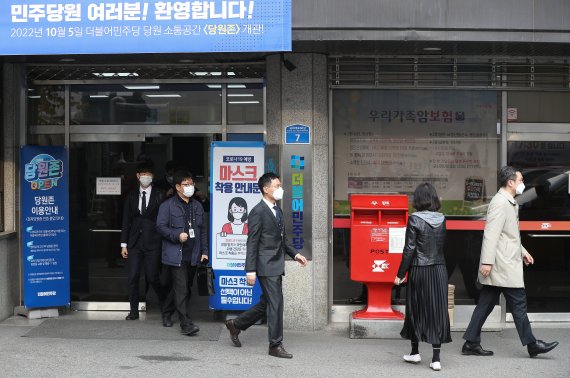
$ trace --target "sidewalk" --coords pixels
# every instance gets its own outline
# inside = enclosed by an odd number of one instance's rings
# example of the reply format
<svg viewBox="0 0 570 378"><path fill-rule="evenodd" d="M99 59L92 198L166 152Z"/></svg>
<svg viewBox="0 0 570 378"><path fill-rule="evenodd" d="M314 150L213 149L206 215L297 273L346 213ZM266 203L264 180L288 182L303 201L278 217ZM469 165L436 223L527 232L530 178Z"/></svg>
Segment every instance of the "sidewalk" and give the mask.
<svg viewBox="0 0 570 378"><path fill-rule="evenodd" d="M142 320L135 339L126 340L120 335L106 334L99 338L84 338L80 329L75 335L65 334L67 338L49 337L22 337L48 320L28 320L22 317L13 317L0 324L0 376L5 377L134 377L355 377L422 377L427 376L454 377L511 377L536 375L540 377L568 377L570 368L570 324L533 325L535 336L546 341L558 340L561 345L548 354L531 359L521 345L515 330L511 328L498 332L484 332L483 347L496 351L494 357L462 356L460 352L462 344L461 333L453 332L453 343L442 345L442 371L434 372L429 369L431 346L420 344L423 361L415 366L402 361L402 355L409 352L409 343L404 340L376 340L348 339L348 331L332 328L321 332L285 332L285 348L295 356L292 360L278 359L267 355L267 329L263 326L255 326L240 335L243 348L233 348L227 331L221 322L207 316L195 322L204 329L219 329L212 342L206 337L178 336L177 324L172 328L162 328L157 315L149 314ZM61 326L83 324L90 328L99 322L85 322L92 313L70 313L51 320L49 324ZM125 313L96 313L97 318L123 325ZM156 339L162 332L169 337ZM86 330L85 334L93 335L93 329Z"/></svg>

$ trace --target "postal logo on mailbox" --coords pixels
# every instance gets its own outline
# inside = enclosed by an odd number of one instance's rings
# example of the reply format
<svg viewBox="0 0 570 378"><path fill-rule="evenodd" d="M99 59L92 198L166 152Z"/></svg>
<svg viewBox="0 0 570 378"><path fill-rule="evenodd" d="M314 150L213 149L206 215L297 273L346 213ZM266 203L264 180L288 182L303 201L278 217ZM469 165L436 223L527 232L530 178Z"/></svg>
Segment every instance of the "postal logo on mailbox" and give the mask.
<svg viewBox="0 0 570 378"><path fill-rule="evenodd" d="M386 260L374 260L374 264L372 264L372 272L383 272L389 268L390 263L387 263Z"/></svg>

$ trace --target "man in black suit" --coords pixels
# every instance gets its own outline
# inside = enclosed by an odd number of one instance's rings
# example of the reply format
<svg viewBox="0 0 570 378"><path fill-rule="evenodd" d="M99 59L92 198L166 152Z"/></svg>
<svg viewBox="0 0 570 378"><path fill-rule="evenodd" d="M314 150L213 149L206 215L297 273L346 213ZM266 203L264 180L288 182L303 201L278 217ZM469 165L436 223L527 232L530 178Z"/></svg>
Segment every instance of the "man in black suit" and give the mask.
<svg viewBox="0 0 570 378"><path fill-rule="evenodd" d="M283 334L283 306L282 277L284 273L285 261L285 253L304 267L307 265L307 259L295 250L285 235L282 210L276 205L276 201L281 200L283 196L283 191L279 177L274 173L266 173L259 179L258 184L263 196L262 200L250 212L248 218L249 226L245 269L247 273L247 284L253 286L258 276L262 291L260 302L236 318L226 321L226 326L230 332L231 340L236 347L242 347L238 336L241 330L245 330L260 320L266 313L269 336L269 355L281 358L292 358L292 354L288 353L282 346Z"/></svg>
<svg viewBox="0 0 570 378"><path fill-rule="evenodd" d="M159 273L161 266L160 258L161 246L161 238L156 229L156 223L159 207L164 198L163 192L152 186L153 175L151 162L145 161L138 164L136 176L139 182L139 187L129 193L125 201L123 216L121 238L121 256L127 260L128 278L128 289L130 305L130 311L125 320L135 320L139 318L139 282L141 271L144 265L145 277L147 284L153 287L159 299L162 308L165 296L165 292L160 284ZM167 324L163 318L163 325L172 326Z"/></svg>

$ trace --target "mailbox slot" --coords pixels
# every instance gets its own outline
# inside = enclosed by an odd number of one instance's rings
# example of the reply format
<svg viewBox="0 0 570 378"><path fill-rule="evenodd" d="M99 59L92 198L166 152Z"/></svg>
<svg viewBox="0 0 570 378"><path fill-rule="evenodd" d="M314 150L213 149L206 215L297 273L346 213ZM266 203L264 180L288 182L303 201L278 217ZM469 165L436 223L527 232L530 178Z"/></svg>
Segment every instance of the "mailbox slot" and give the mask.
<svg viewBox="0 0 570 378"><path fill-rule="evenodd" d="M362 210L353 210L353 225L357 226L360 225L379 225L379 212L376 210Z"/></svg>

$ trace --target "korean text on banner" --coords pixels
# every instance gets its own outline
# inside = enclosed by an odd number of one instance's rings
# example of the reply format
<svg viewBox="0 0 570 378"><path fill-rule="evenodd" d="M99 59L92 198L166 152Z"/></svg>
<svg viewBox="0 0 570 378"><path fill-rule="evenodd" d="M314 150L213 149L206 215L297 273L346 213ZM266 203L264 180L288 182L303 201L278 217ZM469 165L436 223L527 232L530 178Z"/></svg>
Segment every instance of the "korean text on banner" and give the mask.
<svg viewBox="0 0 570 378"><path fill-rule="evenodd" d="M2 0L0 4L0 55L92 54L165 53L188 52L231 52L292 51L291 37L291 0L199 0L195 1L131 0L25 0Z"/></svg>

